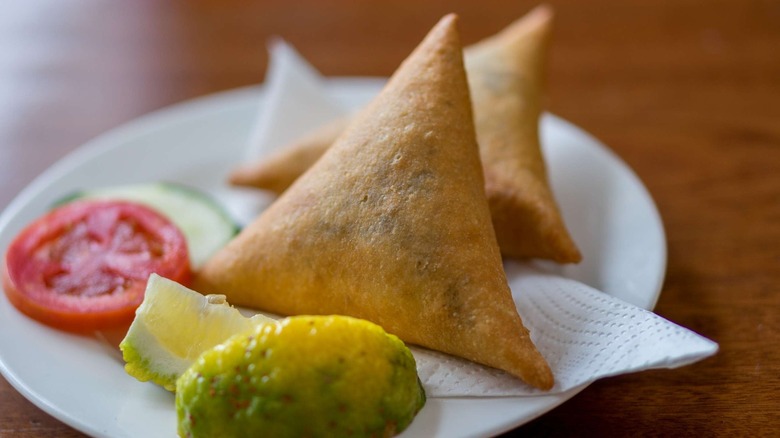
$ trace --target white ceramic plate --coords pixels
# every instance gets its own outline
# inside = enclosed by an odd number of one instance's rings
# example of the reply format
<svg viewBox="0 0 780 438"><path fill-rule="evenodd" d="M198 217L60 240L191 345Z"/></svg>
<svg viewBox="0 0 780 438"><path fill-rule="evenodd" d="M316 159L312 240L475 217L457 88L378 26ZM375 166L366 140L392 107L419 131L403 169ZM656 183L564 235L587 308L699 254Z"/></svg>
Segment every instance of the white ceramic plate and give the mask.
<svg viewBox="0 0 780 438"><path fill-rule="evenodd" d="M11 239L28 223L46 211L53 201L76 190L125 183L169 180L204 188L230 202L247 195L230 190L224 183L225 173L241 160L249 133L263 95L261 88L247 88L203 98L150 114L100 137L56 163L19 194L0 217L0 249L4 252ZM579 129L557 117L546 115L542 122L543 142L554 188L566 220L585 257L582 265L558 268L561 273L644 308L652 308L658 298L665 270L666 250L662 224L652 198L631 170L605 147ZM175 437L175 415L173 395L150 383L139 383L124 372L121 357L101 340L55 331L23 316L0 294L0 370L8 381L27 398L49 414L77 429L94 436L129 437ZM535 418L572 397L583 387L562 394L530 397L430 399L404 436L469 436L494 435ZM328 80L328 91L344 103L357 108L372 97L384 81L366 78L340 78Z"/></svg>

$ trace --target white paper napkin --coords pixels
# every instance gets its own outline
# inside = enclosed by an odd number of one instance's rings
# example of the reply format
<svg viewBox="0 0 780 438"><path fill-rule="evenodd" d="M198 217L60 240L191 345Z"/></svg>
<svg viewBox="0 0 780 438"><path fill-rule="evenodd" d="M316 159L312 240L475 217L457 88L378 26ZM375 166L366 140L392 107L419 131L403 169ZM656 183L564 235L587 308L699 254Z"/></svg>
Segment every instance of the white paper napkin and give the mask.
<svg viewBox="0 0 780 438"><path fill-rule="evenodd" d="M542 271L531 264L507 261L505 267L515 302L536 346L551 366L556 382L551 393L561 392L603 377L650 369L679 367L712 355L717 351L717 344L651 312L624 302L581 283ZM414 348L420 376L431 396L510 396L538 394L542 393L502 372L438 353Z"/></svg>
<svg viewBox="0 0 780 438"><path fill-rule="evenodd" d="M347 111L334 101L325 93L319 73L282 39L274 38L269 43L269 65L265 80L266 84L264 103L261 107L250 139L245 158L250 161L260 158L272 151L300 137L305 130L317 127L339 117L347 115Z"/></svg>
<svg viewBox="0 0 780 438"><path fill-rule="evenodd" d="M562 392L603 377L650 369L679 367L715 354L718 348L717 344L655 314L617 299L578 282L548 273L532 264L506 261L505 269L517 308L537 347L551 366L556 382L554 388L545 394ZM344 115L346 111L330 100L316 71L288 45L281 41L274 41L270 46L271 55L270 70L266 80L266 93L254 135L248 146L248 157L261 156L331 119ZM417 362L418 373L429 397L529 396L543 394L504 372L423 348L411 347Z"/></svg>

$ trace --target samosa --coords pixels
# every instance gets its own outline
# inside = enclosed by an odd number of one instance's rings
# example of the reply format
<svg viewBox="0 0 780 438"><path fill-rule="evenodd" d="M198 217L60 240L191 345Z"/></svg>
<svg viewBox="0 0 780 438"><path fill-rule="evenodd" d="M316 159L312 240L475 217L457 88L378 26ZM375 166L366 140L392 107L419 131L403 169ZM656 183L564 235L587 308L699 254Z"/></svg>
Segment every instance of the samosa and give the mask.
<svg viewBox="0 0 780 438"><path fill-rule="evenodd" d="M371 320L407 342L455 355L506 371L539 388L548 389L554 384L551 370L533 344L513 302L490 219L464 67L454 14L442 19L389 80L388 84L317 162L256 219L203 267L195 282L201 292L226 294L230 302L284 315L307 314L342 314Z"/></svg>
<svg viewBox="0 0 780 438"><path fill-rule="evenodd" d="M229 176L230 183L234 185L259 188L280 194L285 190L302 174L318 160L347 127L350 121L350 117L341 117L327 123L274 153L262 159L239 167L233 170Z"/></svg>
<svg viewBox="0 0 780 438"><path fill-rule="evenodd" d="M476 129L486 181L485 189L489 200L492 218L501 250L505 256L523 258L543 258L562 263L575 263L581 261L581 255L566 227L550 188L539 140L538 125L542 107L545 62L553 15L550 6L540 6L499 33L465 49L465 62L473 102ZM315 131L264 160L238 167L228 178L232 184L260 188L280 193L299 176L302 170L314 163L335 140L344 121L340 120Z"/></svg>
<svg viewBox="0 0 780 438"><path fill-rule="evenodd" d="M552 10L542 5L498 34L467 48L464 57L473 101L476 131L485 174L485 189L488 196L493 225L503 254L513 257L538 257L565 263L579 262L582 258L579 251L568 233L549 185L539 139L539 119L542 109L545 58L551 28Z"/></svg>

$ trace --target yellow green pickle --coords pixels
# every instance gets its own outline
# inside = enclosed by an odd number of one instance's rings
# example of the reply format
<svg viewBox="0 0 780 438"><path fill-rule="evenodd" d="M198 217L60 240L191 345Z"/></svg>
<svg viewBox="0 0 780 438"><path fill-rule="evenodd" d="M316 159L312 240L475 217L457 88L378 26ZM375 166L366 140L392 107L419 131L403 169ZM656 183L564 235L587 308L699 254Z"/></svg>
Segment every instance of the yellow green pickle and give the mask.
<svg viewBox="0 0 780 438"><path fill-rule="evenodd" d="M249 332L234 336L224 343L203 353L197 360L177 381L176 402L179 435L183 437L233 437L244 436L311 437L328 436L373 437L392 436L404 430L425 403L425 393L419 381L413 356L401 340L368 321L342 316L299 316L285 319L281 324L259 325Z"/></svg>

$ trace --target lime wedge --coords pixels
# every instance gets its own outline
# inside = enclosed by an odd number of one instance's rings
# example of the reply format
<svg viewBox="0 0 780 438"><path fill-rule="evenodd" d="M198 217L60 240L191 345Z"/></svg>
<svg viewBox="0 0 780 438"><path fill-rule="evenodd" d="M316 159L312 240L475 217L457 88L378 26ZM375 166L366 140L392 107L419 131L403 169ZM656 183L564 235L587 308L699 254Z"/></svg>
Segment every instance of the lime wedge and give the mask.
<svg viewBox="0 0 780 438"><path fill-rule="evenodd" d="M144 300L137 310L135 318L120 346L125 362L125 371L140 381L152 381L170 391L175 391L176 380L203 352L226 340L235 334L247 331L260 324L276 322L272 319L260 314L248 319L226 302L223 295L203 295L165 278L152 274L148 281Z"/></svg>

